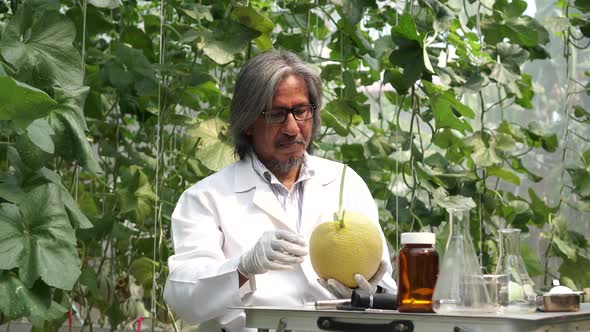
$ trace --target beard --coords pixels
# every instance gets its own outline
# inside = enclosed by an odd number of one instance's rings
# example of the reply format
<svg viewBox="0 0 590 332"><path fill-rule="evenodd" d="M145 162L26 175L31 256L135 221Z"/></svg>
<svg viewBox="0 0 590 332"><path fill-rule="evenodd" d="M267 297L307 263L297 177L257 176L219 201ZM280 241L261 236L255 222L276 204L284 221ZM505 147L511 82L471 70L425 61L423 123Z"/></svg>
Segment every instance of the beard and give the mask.
<svg viewBox="0 0 590 332"><path fill-rule="evenodd" d="M298 167L302 164L305 159L305 154L300 156L291 158L287 160L278 160L274 159L270 160L266 163L267 168L273 173L283 174L287 173L294 168Z"/></svg>
<svg viewBox="0 0 590 332"><path fill-rule="evenodd" d="M286 174L294 168L298 168L304 162L305 158L305 153L300 156L291 158L287 160L282 160L272 159L268 160L265 164L268 169L273 173L278 174ZM306 142L302 139L288 139L277 142L277 147L286 144L298 144L302 146L305 151L307 147Z"/></svg>

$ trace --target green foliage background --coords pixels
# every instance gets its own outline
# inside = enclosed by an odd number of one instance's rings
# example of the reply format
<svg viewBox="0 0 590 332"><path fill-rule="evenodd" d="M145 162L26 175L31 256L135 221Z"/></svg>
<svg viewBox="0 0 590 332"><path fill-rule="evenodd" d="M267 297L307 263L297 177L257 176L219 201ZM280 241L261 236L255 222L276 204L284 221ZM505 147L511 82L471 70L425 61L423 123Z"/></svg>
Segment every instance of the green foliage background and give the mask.
<svg viewBox="0 0 590 332"><path fill-rule="evenodd" d="M164 2L105 0L0 0L0 247L0 322L27 317L38 330L53 330L66 320L65 312L72 307L84 323L124 327L139 317L152 317L152 327L181 328L161 298L170 254L170 215L182 190L234 160L227 130L228 110L236 74L246 59L268 48L290 49L318 67L324 81L326 102L321 114L323 126L316 148L317 154L348 163L363 176L379 204L381 223L394 252L400 232L427 229L438 232L441 252L445 241L446 207L471 207L471 231L483 266L492 272L497 258L497 228L515 227L523 230L523 255L540 291L553 277L574 288L590 287L590 266L588 214L590 207L590 59L588 49L590 30L590 0L537 1L537 19L526 14L526 1L427 0L404 2L357 0L206 1L170 0ZM90 314L93 308L100 314L97 321Z"/></svg>

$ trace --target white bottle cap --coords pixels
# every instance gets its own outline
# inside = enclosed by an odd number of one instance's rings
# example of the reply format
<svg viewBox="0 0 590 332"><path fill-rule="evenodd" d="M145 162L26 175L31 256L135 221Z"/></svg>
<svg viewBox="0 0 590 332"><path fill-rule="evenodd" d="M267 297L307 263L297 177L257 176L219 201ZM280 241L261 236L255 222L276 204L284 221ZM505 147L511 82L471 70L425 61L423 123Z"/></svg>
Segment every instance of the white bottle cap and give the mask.
<svg viewBox="0 0 590 332"><path fill-rule="evenodd" d="M401 244L425 244L434 245L435 243L435 234L430 232L407 232L401 234Z"/></svg>

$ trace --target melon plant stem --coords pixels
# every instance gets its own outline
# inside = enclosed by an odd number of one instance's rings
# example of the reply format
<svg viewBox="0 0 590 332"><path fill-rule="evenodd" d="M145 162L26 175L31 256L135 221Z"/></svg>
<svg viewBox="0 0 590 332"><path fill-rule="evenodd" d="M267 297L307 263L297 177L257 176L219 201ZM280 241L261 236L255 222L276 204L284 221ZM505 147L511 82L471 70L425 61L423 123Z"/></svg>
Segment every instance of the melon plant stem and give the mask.
<svg viewBox="0 0 590 332"><path fill-rule="evenodd" d="M344 222L343 218L344 214L343 203L343 192L344 184L346 169L346 164L344 164L343 167L340 186L339 199L339 208L335 218L337 220L340 222L340 228L344 228Z"/></svg>

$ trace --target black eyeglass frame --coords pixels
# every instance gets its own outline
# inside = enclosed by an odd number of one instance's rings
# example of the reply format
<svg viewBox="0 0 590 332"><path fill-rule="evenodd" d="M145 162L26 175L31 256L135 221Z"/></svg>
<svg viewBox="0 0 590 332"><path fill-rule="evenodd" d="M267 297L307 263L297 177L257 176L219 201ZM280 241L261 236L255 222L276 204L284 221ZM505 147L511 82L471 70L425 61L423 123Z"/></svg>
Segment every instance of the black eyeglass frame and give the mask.
<svg viewBox="0 0 590 332"><path fill-rule="evenodd" d="M302 105L299 105L295 107L289 108L274 108L270 110L277 110L284 111L285 116L284 117L282 121L274 122L269 122L269 120L267 114L270 114L270 111L262 111L260 116L264 116L265 120L266 123L269 124L273 125L278 124L283 124L287 119L289 114L292 114L294 119L297 121L305 121L313 118L317 109L317 105L313 104L306 104ZM294 111L299 108L301 108L302 107L311 107L311 117L304 119L298 119L295 114Z"/></svg>

